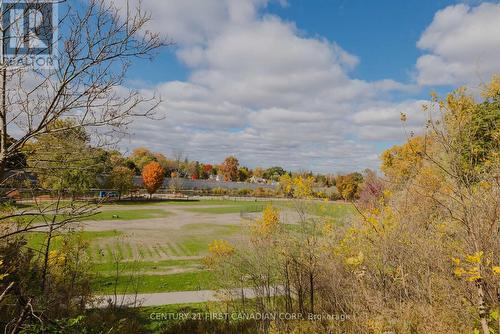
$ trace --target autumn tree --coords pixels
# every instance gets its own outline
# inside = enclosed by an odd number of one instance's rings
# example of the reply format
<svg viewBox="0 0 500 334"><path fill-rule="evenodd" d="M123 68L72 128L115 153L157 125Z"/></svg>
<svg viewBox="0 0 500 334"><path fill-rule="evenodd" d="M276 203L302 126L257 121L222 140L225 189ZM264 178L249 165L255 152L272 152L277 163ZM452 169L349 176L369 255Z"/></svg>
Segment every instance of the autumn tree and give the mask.
<svg viewBox="0 0 500 334"><path fill-rule="evenodd" d="M84 131L94 147L101 147L116 141L135 116L153 117L155 108L160 101L154 96L144 96L137 90L126 88L123 84L131 60L139 58L151 58L157 49L166 44L155 33L143 30L149 21L149 15L138 7L127 12L127 19L123 19L115 5L105 0L90 0L81 6L66 2L66 13L59 21L59 39L53 42L59 45L56 66L40 71L21 67L11 68L3 63L0 73L0 184L4 184L9 176L4 173L10 162L19 152L30 151L28 145L58 137L64 139L64 134L74 134L79 131ZM79 173L68 167L76 165L70 158L56 152L46 144L46 151L38 150L40 156L45 155L51 158L37 161L32 156L30 164L46 170L49 165L56 167L59 175L63 174L70 183L62 181L62 186L74 192L86 189L95 178L86 176L92 163L80 167ZM10 231L0 237L22 234L27 230L36 230L41 224L29 224L24 226L15 225L15 231ZM73 210L69 204L65 213L67 217L82 213L81 208ZM59 211L61 207L55 206L50 208L40 208L39 215L48 215L50 210ZM76 141L71 141L74 146L73 156L80 160ZM1 215L0 222L12 220L10 215ZM46 184L55 184L49 179L55 179L47 174ZM31 223L41 222L41 219L29 219ZM53 222L60 225L68 220L59 220ZM3 6L1 10L10 10L11 6ZM6 30L1 30L0 38L4 37ZM55 217L59 213L51 212ZM3 18L8 13L1 13ZM66 146L71 144L60 142ZM81 156L86 156L85 150Z"/></svg>
<svg viewBox="0 0 500 334"><path fill-rule="evenodd" d="M382 161L381 166L381 170L395 182L402 185L416 174L422 165L423 159L423 154L424 150L429 149L429 137L426 142L422 136L414 136L402 145L397 145L383 152L381 158Z"/></svg>
<svg viewBox="0 0 500 334"><path fill-rule="evenodd" d="M239 175L239 161L234 156L230 156L226 158L221 166L221 171L225 181L238 181Z"/></svg>
<svg viewBox="0 0 500 334"><path fill-rule="evenodd" d="M279 180L279 184L280 190L285 197L292 197L293 195L293 181L292 177L288 174L285 174L281 176Z"/></svg>
<svg viewBox="0 0 500 334"><path fill-rule="evenodd" d="M358 197L358 188L363 179L361 174L357 173L353 173L345 175L339 175L336 179L336 186L341 196L346 200L352 201Z"/></svg>
<svg viewBox="0 0 500 334"><path fill-rule="evenodd" d="M131 159L141 172L145 165L152 161L158 162L164 169L168 168L169 163L167 159L163 154L154 152L144 147L140 147L133 150L131 155L129 157L130 161Z"/></svg>
<svg viewBox="0 0 500 334"><path fill-rule="evenodd" d="M400 300L406 307L388 303L379 317L369 311L364 317L372 319L368 329L373 331L379 328L401 332L409 331L408 322L416 332L470 332L487 334L497 332L499 328L497 315L499 304L496 294L498 290L499 228L500 188L497 180L500 168L498 132L500 124L500 79L496 78L482 91L483 100L479 102L462 87L442 99L433 94L431 104L423 107L428 114L427 127L420 136L410 137L406 143L389 149L382 156L382 166L387 182L380 201L375 201L360 213L360 222L347 230L335 250L344 256L345 266L359 283L343 289L363 292L354 295L359 301L358 307L369 307L383 304L377 294L381 294L384 300ZM413 309L411 316L404 311L405 307ZM407 117L402 117L404 126Z"/></svg>
<svg viewBox="0 0 500 334"><path fill-rule="evenodd" d="M263 178L264 176L264 169L261 167L255 167L253 171L253 175L258 178Z"/></svg>
<svg viewBox="0 0 500 334"><path fill-rule="evenodd" d="M265 319L258 323L264 333L271 326L273 333L303 332L308 333L473 333L490 334L499 332L500 247L499 238L500 187L498 182L500 170L499 140L500 114L500 78L495 78L482 90L482 100L477 101L477 96L461 88L442 99L432 96L432 103L423 109L428 112L428 123L417 138L410 133L407 142L385 152L382 157L383 176L379 177L373 172L367 172L363 181L359 174L350 174L337 179L337 186L346 198L350 198L359 184L363 204L344 205L336 203L335 208L355 209L353 214L340 221L315 202L292 200L298 214L293 228L273 228L281 225L277 215L268 209L262 217L256 219L247 242L239 244L230 255L219 257L226 273L224 287L245 286L254 288L255 303L250 306L252 310L278 312L341 314L348 315L345 321L321 322L294 321L270 323ZM295 197L309 198L311 191L306 177L299 182L291 182ZM280 303L273 300L271 292L274 285L280 285ZM296 193L294 188L304 188ZM404 129L406 117L402 117Z"/></svg>
<svg viewBox="0 0 500 334"><path fill-rule="evenodd" d="M292 178L293 186L293 196L298 199L309 199L313 198L314 192L314 188L313 190L315 180L313 176L297 176Z"/></svg>
<svg viewBox="0 0 500 334"><path fill-rule="evenodd" d="M162 186L164 179L164 170L158 162L152 161L144 166L142 173L143 182L145 187L151 198L154 193Z"/></svg>
<svg viewBox="0 0 500 334"><path fill-rule="evenodd" d="M199 162L197 161L192 161L187 164L186 169L188 175L191 179L195 180L200 178L201 174L201 167Z"/></svg>
<svg viewBox="0 0 500 334"><path fill-rule="evenodd" d="M129 157L130 160L133 161L140 171L142 171L145 165L146 165L152 161L156 161L155 160L153 153L148 149L143 147L140 147L133 150Z"/></svg>
<svg viewBox="0 0 500 334"><path fill-rule="evenodd" d="M359 187L359 204L364 207L376 206L381 199L382 199L384 195L385 185L382 179L378 177L376 172L371 169L366 170L363 182Z"/></svg>

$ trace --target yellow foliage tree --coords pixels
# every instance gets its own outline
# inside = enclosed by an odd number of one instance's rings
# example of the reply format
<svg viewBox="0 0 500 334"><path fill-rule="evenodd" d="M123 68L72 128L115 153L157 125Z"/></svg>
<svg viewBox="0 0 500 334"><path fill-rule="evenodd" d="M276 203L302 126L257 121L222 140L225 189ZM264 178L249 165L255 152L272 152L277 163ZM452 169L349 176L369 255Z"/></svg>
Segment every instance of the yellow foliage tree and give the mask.
<svg viewBox="0 0 500 334"><path fill-rule="evenodd" d="M296 198L307 199L313 198L314 177L310 176L305 177L301 176L293 178L294 192L294 197Z"/></svg>
<svg viewBox="0 0 500 334"><path fill-rule="evenodd" d="M408 139L408 142L400 146L395 146L383 152L381 158L382 161L381 168L385 175L395 182L401 183L414 175L418 171L422 164L423 155L426 145L424 138L425 137L419 136Z"/></svg>
<svg viewBox="0 0 500 334"><path fill-rule="evenodd" d="M277 231L280 225L280 217L279 210L271 206L266 206L263 211L261 218L256 220L254 227L254 232L259 236L268 236Z"/></svg>
<svg viewBox="0 0 500 334"><path fill-rule="evenodd" d="M204 265L210 268L212 268L225 259L233 255L235 251L235 249L228 241L224 240L215 240L209 244L208 250L208 254L203 260Z"/></svg>
<svg viewBox="0 0 500 334"><path fill-rule="evenodd" d="M280 189L284 196L287 197L291 197L293 194L293 179L288 173L283 175L279 178Z"/></svg>

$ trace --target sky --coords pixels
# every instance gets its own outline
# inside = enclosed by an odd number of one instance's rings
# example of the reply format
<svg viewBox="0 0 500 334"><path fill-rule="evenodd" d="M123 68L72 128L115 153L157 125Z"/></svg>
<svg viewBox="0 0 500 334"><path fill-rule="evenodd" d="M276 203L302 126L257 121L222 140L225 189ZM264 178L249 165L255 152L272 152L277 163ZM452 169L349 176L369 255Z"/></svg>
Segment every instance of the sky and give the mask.
<svg viewBox="0 0 500 334"><path fill-rule="evenodd" d="M142 6L152 14L148 28L175 42L174 46L162 50L153 61L136 61L127 76L126 86L138 89L147 94L157 93L163 98L158 110L159 120L136 119L130 127L130 136L121 142L121 149L126 152L144 146L170 156L181 152L193 160L219 164L228 155L235 155L242 165L267 167L279 165L288 170L310 170L314 172L343 172L378 167L380 153L386 148L403 142L411 133L422 129L426 116L422 109L432 90L442 95L462 85L467 85L474 91L494 74L500 74L500 2L425 0L411 1L307 0L142 0ZM399 113L408 114L407 124L402 126ZM126 0L114 0L117 7L124 6Z"/></svg>

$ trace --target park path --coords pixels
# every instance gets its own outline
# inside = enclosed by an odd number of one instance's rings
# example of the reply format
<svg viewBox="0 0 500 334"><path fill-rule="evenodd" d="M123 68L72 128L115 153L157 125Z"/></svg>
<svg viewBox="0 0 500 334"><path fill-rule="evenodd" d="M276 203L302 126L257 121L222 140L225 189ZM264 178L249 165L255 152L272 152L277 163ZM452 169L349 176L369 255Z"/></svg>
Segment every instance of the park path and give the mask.
<svg viewBox="0 0 500 334"><path fill-rule="evenodd" d="M97 296L97 300L93 305L89 305L89 307L96 308L104 308L112 304L135 307L144 306L157 306L177 304L199 303L215 301L220 301L221 297L220 293L214 290L201 290L199 291L191 291L169 292L144 294L110 295ZM246 287L243 292L245 298L255 298L255 290ZM234 298L241 298L242 289L236 289L229 292Z"/></svg>

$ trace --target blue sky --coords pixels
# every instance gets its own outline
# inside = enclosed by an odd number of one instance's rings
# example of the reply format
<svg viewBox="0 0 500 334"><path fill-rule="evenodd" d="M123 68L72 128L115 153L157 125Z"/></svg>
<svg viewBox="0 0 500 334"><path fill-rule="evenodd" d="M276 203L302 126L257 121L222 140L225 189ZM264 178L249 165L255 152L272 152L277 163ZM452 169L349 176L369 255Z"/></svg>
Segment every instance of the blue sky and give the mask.
<svg viewBox="0 0 500 334"><path fill-rule="evenodd" d="M270 2L263 14L272 14L294 23L304 34L315 37L324 38L335 41L348 51L359 56L362 60L352 74L357 77L369 80L375 80L390 77L400 81L409 81L415 60L421 53L415 46L420 35L431 21L436 11L456 3L456 1L425 0L419 1L404 1L322 0L296 1L290 0L285 6L276 1ZM148 61L141 62L134 67L130 74L131 78L143 78L147 72L147 81L151 83L160 82L168 80L186 80L189 74L189 69L178 60L174 51L170 49L165 51L152 63ZM159 65L165 70L157 71Z"/></svg>
<svg viewBox="0 0 500 334"><path fill-rule="evenodd" d="M142 89L146 95L156 91L164 98L158 112L166 117L159 121L137 121L131 129L131 136L122 143L122 149L128 151L139 146L146 146L169 155L181 151L192 159L216 163L229 154L235 154L242 163L251 167L281 165L288 169L338 172L377 166L379 155L383 149L403 141L407 134L399 122L399 112L409 114L408 131L418 131L425 120L421 107L432 90L443 93L464 84L474 88L500 70L500 63L497 59L500 49L500 7L499 2L414 1L308 0L271 1L263 0L145 0L142 5L153 14L149 28L174 41L176 45L161 52L153 62L143 61L135 63L128 76L128 86ZM119 7L125 0L116 0Z"/></svg>

